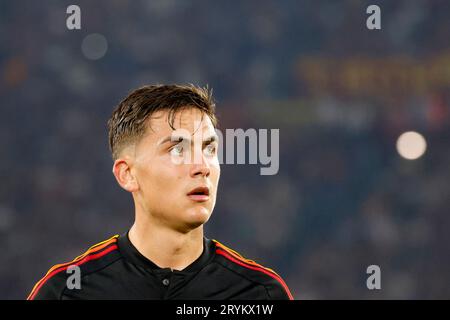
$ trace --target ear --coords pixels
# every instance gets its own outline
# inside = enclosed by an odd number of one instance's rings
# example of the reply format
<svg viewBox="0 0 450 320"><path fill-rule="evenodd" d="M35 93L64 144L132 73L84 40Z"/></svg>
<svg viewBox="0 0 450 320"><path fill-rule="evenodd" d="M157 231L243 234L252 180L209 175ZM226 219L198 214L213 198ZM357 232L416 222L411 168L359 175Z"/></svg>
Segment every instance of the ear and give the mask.
<svg viewBox="0 0 450 320"><path fill-rule="evenodd" d="M119 158L114 162L112 171L119 185L125 190L130 192L134 192L138 190L139 186L137 181L131 169L132 164L131 159L127 159Z"/></svg>

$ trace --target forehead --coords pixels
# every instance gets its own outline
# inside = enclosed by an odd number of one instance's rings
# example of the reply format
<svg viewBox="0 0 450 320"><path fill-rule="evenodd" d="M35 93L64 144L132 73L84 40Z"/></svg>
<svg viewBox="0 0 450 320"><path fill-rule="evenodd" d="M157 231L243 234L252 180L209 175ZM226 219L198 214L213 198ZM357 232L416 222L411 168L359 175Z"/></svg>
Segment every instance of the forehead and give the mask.
<svg viewBox="0 0 450 320"><path fill-rule="evenodd" d="M211 120L208 115L207 115L200 110L195 108L187 108L176 112L173 119L172 128L169 123L169 110L163 110L155 113L146 121L146 137L153 140L153 139L157 140L161 138L172 134L174 130L181 129L186 130L193 134L200 131L209 131L214 132L214 127Z"/></svg>

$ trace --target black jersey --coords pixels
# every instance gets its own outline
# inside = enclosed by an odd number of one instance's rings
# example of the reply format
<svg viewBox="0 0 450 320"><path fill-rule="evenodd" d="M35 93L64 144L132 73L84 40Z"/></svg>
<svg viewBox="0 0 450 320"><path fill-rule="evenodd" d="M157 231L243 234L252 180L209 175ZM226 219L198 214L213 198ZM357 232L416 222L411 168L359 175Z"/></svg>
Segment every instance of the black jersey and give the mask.
<svg viewBox="0 0 450 320"><path fill-rule="evenodd" d="M280 276L272 270L244 258L240 255L217 241L204 238L204 250L200 257L182 271L172 270L168 268L160 268L140 253L129 240L127 232L122 236L117 235L92 247L82 255L67 263L54 266L47 273L34 287L28 297L29 300L38 299L166 299L188 300L193 299L212 299L216 300L235 299L276 300L293 299L288 287ZM74 266L78 266L79 284L74 286L72 281L75 274Z"/></svg>

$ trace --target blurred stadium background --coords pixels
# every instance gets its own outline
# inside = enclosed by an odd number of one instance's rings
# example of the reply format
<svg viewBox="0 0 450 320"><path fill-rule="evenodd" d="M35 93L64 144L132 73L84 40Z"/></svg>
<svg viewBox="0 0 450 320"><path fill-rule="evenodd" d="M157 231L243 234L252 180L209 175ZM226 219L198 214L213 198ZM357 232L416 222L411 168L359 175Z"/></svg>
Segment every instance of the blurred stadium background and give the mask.
<svg viewBox="0 0 450 320"><path fill-rule="evenodd" d="M107 141L106 122L114 106L132 89L148 83L181 83L210 84L216 97L221 128L280 128L280 170L276 176L259 176L259 165L223 165L217 205L205 234L229 245L248 257L275 268L285 279L297 299L413 299L450 298L450 170L449 127L450 85L450 2L442 0L356 1L186 1L164 0L132 1L0 1L0 178L0 299L23 299L52 264L69 261L91 245L117 233L125 232L133 220L132 197L118 187L111 173L111 162ZM414 161L403 158L396 147L399 136L406 131L418 131L428 144L425 153ZM366 28L366 7L372 3L382 7L382 30L371 31ZM81 6L82 30L70 31L66 29L66 9L71 3ZM366 289L366 268L373 263L381 267L382 290Z"/></svg>

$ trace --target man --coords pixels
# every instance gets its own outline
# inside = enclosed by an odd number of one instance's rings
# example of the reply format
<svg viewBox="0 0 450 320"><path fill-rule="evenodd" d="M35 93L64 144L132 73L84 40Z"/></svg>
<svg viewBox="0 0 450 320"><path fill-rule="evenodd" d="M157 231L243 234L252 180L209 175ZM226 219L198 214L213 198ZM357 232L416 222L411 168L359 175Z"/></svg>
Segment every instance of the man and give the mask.
<svg viewBox="0 0 450 320"><path fill-rule="evenodd" d="M114 161L113 173L119 185L133 196L135 207L135 222L127 233L115 236L92 247L82 255L67 263L54 266L34 287L27 299L261 299L294 299L284 281L273 271L243 257L219 242L204 237L203 226L209 219L215 205L220 169L217 153L218 139L215 130L217 123L211 91L193 86L165 85L154 85L140 88L128 95L117 107L108 122L110 147Z"/></svg>

